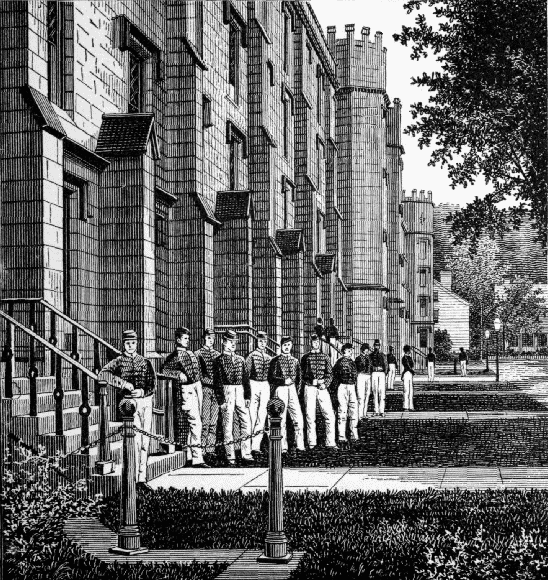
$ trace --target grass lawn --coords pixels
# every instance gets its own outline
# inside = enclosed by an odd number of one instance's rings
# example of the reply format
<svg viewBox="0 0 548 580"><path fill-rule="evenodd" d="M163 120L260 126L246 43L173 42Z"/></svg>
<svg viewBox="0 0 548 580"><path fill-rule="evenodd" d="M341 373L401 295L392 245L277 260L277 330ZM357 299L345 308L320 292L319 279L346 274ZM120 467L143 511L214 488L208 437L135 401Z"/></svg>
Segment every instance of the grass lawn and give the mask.
<svg viewBox="0 0 548 580"><path fill-rule="evenodd" d="M543 490L521 491L426 491L388 493L336 492L321 494L314 492L284 494L285 525L291 549L305 551L305 556L292 578L309 579L337 578L344 579L362 578L390 580L423 579L449 580L484 579L503 580L548 578L548 492ZM150 548L262 548L266 531L267 495L263 493L243 494L238 492L220 493L167 489L140 493L138 510L144 545ZM117 525L119 497L108 499L102 513L103 522L115 529Z"/></svg>

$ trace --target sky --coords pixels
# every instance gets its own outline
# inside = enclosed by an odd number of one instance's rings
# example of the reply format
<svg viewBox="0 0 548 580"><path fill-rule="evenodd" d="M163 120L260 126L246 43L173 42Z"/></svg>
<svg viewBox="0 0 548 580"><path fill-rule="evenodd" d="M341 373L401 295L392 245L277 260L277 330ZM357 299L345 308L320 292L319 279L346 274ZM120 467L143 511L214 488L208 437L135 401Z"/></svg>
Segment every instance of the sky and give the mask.
<svg viewBox="0 0 548 580"><path fill-rule="evenodd" d="M361 39L361 29L363 25L370 28L372 40L376 31L383 32L383 44L387 49L387 92L391 100L398 96L402 103L402 128L412 122L410 104L419 101L426 102L428 98L428 91L411 85L411 77L436 70L437 64L435 59L414 61L410 59L410 47L405 47L393 40L392 35L401 31L402 24L412 25L417 13L407 14L403 8L404 0L310 0L325 33L327 26L336 26L338 38L345 38L344 25L355 24L355 37ZM452 203L464 206L476 197L482 197L489 192L489 188L481 178L472 187L451 189L446 169L439 167L429 167L430 149L419 150L417 138L403 134L404 155L403 188L408 191L415 189L432 190L434 203Z"/></svg>

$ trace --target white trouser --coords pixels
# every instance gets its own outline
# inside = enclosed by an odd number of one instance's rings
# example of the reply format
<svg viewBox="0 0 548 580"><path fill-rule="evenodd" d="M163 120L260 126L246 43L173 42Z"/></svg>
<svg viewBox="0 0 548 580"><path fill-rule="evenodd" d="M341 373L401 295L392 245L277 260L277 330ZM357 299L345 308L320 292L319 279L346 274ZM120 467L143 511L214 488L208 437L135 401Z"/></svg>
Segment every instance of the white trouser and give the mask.
<svg viewBox="0 0 548 580"><path fill-rule="evenodd" d="M267 405L270 395L270 387L268 381L260 381L250 380L251 394L250 405L249 409L251 422L251 434L264 430L267 416ZM260 451L260 447L263 437L263 433L252 437L252 451Z"/></svg>
<svg viewBox="0 0 548 580"><path fill-rule="evenodd" d="M327 389L321 389L316 386L305 385L304 397L308 446L313 447L317 445L316 428L316 405L318 404L321 413L325 420L326 438L326 447L335 447L335 417L330 396Z"/></svg>
<svg viewBox="0 0 548 580"><path fill-rule="evenodd" d="M403 381L404 385L403 392L403 410L414 410L413 399L413 374L407 370L403 375Z"/></svg>
<svg viewBox="0 0 548 580"><path fill-rule="evenodd" d="M466 360L464 360L460 361L461 376L467 376L467 365Z"/></svg>
<svg viewBox="0 0 548 580"><path fill-rule="evenodd" d="M389 368L387 378L387 389L389 390L393 390L394 388L394 384L396 372L396 366L393 362L388 365Z"/></svg>
<svg viewBox="0 0 548 580"><path fill-rule="evenodd" d="M358 421L366 417L370 395L371 395L371 375L363 373L359 373L357 379L357 389L358 411Z"/></svg>
<svg viewBox="0 0 548 580"><path fill-rule="evenodd" d="M139 482L147 482L147 463L150 437L135 431L135 435L134 439L136 456L136 480ZM153 412L152 395L145 397L132 399L136 406L134 418L134 426L150 433L152 428L152 420Z"/></svg>
<svg viewBox="0 0 548 580"><path fill-rule="evenodd" d="M339 405L338 414L338 421L339 441L346 441L346 432L347 418L350 418L350 427L353 440L354 439L358 439L358 433L357 429L358 421L358 406L356 392L356 386L353 384L340 384L338 388L338 401Z"/></svg>
<svg viewBox="0 0 548 580"><path fill-rule="evenodd" d="M429 381L433 382L434 381L435 371L435 366L434 362L428 362L428 366L427 364L428 370L428 377Z"/></svg>
<svg viewBox="0 0 548 580"><path fill-rule="evenodd" d="M202 416L203 408L203 389L201 381L197 381L198 382L194 383L195 386L195 390L198 401L198 404L200 416Z"/></svg>
<svg viewBox="0 0 548 580"><path fill-rule="evenodd" d="M192 459L193 464L198 464L203 463L203 452L200 446L201 444L202 427L201 410L201 402L198 396L198 392L202 393L202 386L200 381L195 383L179 385L179 392L181 411L186 414L189 425L189 430L187 442L189 446L186 451L186 455L188 460Z"/></svg>
<svg viewBox="0 0 548 580"><path fill-rule="evenodd" d="M251 421L249 411L245 403L243 385L224 385L224 394L225 402L221 407L224 439L227 458L230 460L235 460L235 454L234 443L228 443L234 439L234 416L236 412L240 430L239 433L241 438L245 438L241 441L241 453L243 459L251 459L251 441L249 437L251 434Z"/></svg>
<svg viewBox="0 0 548 580"><path fill-rule="evenodd" d="M377 414L383 414L385 411L386 379L386 376L384 372L380 371L374 371L371 378L375 412Z"/></svg>
<svg viewBox="0 0 548 580"><path fill-rule="evenodd" d="M284 410L281 416L282 448L283 452L288 450L287 433L287 413L289 412L291 418L294 426L296 445L298 450L304 450L303 418L296 389L294 384L277 387L274 396L282 400L284 404Z"/></svg>
<svg viewBox="0 0 548 580"><path fill-rule="evenodd" d="M338 358L339 354L336 348L338 348L338 340L335 338L330 338L329 342L331 346L329 350L330 350L330 357L331 365L334 366Z"/></svg>

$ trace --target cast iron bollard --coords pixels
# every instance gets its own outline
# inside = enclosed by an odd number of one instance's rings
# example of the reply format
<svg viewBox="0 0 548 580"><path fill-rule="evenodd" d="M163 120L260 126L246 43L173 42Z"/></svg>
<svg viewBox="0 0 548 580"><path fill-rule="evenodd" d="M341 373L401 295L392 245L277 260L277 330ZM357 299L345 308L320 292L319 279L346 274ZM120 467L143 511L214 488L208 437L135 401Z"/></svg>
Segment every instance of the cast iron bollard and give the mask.
<svg viewBox="0 0 548 580"><path fill-rule="evenodd" d="M98 460L95 465L96 473L100 475L107 475L113 473L114 469L114 462L112 461L110 449L110 443L107 438L108 434L108 412L107 408L108 404L107 399L107 381L98 381L99 387L99 404L100 408L99 427L99 435L100 439L99 446ZM60 366L60 361L58 363Z"/></svg>
<svg viewBox="0 0 548 580"><path fill-rule="evenodd" d="M124 398L119 406L123 422L123 459L121 489L121 525L118 537L118 546L110 549L112 553L127 555L139 554L148 552L147 548L141 547L140 531L137 523L136 492L136 463L135 434L133 429L136 406L135 402L129 398Z"/></svg>
<svg viewBox="0 0 548 580"><path fill-rule="evenodd" d="M267 407L270 420L269 455L269 523L265 541L265 551L258 559L259 562L278 563L284 564L291 560L292 554L287 552L287 539L283 527L283 485L281 415L285 407L283 400L276 398L269 401Z"/></svg>

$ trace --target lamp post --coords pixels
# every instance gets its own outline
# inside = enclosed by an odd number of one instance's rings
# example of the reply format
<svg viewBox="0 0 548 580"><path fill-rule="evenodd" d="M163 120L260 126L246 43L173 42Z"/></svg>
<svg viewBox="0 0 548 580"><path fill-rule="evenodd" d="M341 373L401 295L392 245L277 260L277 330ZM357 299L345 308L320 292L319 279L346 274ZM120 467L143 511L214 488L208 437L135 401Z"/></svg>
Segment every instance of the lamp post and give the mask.
<svg viewBox="0 0 548 580"><path fill-rule="evenodd" d="M499 382L499 333L501 326L501 322L500 318L496 317L494 320L494 329L496 333L496 382Z"/></svg>
<svg viewBox="0 0 548 580"><path fill-rule="evenodd" d="M487 330L485 330L486 346L486 372L488 373L490 369L489 368L489 344L490 332L487 328Z"/></svg>

